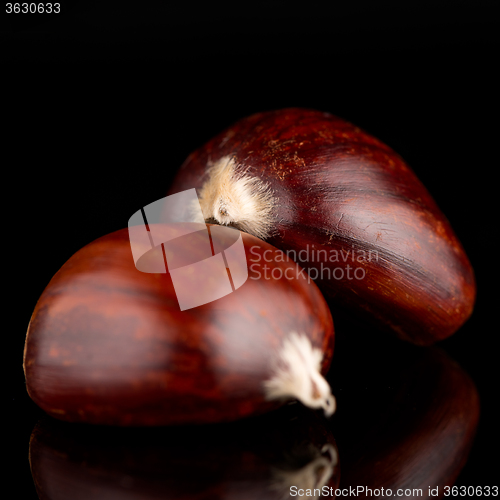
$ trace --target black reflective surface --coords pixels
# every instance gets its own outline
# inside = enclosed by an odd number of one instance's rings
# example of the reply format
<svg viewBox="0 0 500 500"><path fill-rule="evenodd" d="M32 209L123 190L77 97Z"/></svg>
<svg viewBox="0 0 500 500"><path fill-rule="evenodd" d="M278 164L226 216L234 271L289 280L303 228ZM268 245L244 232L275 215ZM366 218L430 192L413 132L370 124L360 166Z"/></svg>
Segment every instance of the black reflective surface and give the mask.
<svg viewBox="0 0 500 500"><path fill-rule="evenodd" d="M264 417L223 425L145 429L110 428L68 424L45 417L39 421L32 434L30 445L30 464L39 498L44 500L92 498L101 499L202 499L223 498L246 499L281 499L288 495L291 488L336 488L338 484L338 456L334 438L324 419L294 403Z"/></svg>
<svg viewBox="0 0 500 500"><path fill-rule="evenodd" d="M378 490L381 497L392 497L381 492L388 489L393 493L412 491L410 497L430 497L429 487L443 496L445 485L452 486L464 466L475 438L480 415L479 396L475 385L467 373L440 347L419 348L377 335L368 328L346 323L340 327L352 327L355 336L344 335L347 331L341 330L338 349L346 355L339 356L329 376L340 407L331 425L337 438L341 463L341 488L366 488L356 493L358 498L371 497L367 489Z"/></svg>

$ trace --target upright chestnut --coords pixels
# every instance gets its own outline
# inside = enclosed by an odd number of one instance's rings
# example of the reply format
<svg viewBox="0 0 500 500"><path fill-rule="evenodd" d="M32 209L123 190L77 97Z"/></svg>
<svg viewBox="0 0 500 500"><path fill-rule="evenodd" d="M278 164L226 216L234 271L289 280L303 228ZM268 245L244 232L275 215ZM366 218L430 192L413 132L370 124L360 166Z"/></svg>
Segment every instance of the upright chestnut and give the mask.
<svg viewBox="0 0 500 500"><path fill-rule="evenodd" d="M327 415L334 413L335 401L322 374L328 369L333 352L334 331L330 311L320 291L299 266L270 245L235 229L222 228L242 238L243 252L260 258L260 263L253 263L244 284L217 300L182 310L178 301L181 286L185 286L184 296L201 291L190 287L188 277L179 285L169 273L139 271L134 264L128 231L124 229L97 239L73 255L53 277L37 303L27 332L24 367L29 395L47 413L62 420L109 425L136 426L229 421L274 409L288 400L297 399L311 408L323 408ZM204 231L191 233L182 259L193 262L201 261L207 242ZM159 245L143 256L147 260L169 251ZM201 286L212 290L219 285L208 278ZM228 266L234 277L248 269L243 269ZM264 271L271 273L266 280Z"/></svg>
<svg viewBox="0 0 500 500"><path fill-rule="evenodd" d="M191 188L197 188L205 220L235 227L266 240L284 251L307 269L324 293L343 307L353 310L408 341L424 345L446 338L457 330L471 314L475 297L475 282L472 267L449 223L425 188L405 162L389 147L352 124L330 114L313 110L292 108L255 114L238 122L218 135L188 157L182 166L169 192L173 194Z"/></svg>

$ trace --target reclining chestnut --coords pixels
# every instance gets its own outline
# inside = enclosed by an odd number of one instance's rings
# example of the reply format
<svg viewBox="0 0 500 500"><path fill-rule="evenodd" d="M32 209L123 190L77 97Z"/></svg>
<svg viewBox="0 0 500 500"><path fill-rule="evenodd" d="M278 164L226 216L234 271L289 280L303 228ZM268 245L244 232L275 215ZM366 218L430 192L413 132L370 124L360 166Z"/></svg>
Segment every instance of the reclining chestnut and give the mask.
<svg viewBox="0 0 500 500"><path fill-rule="evenodd" d="M470 317L475 299L475 281L473 271L465 253L449 223L425 188L401 157L380 141L351 124L330 114L312 110L292 108L259 113L241 120L218 135L188 157L182 166L169 191L173 194L191 188L197 188L205 220L235 227L264 239L287 253L310 272L320 288L334 303L366 317L376 324L413 343L427 345L452 335Z"/></svg>
<svg viewBox="0 0 500 500"><path fill-rule="evenodd" d="M335 401L323 376L329 366L333 352L334 331L330 311L318 287L300 272L300 267L289 259L265 263L276 271L272 279L266 280L257 275L258 268L249 269L247 281L234 291L217 300L184 310L178 305L179 289L175 289L170 273L148 273L139 271L134 264L128 231L124 229L102 237L87 245L71 257L54 276L42 294L35 308L26 337L24 367L29 395L47 413L62 420L110 425L131 426L231 421L275 408L290 400L297 399L310 408L322 408L328 416L335 410ZM233 229L219 228L241 235L245 252L262 256L267 251L275 252L273 247L255 237ZM185 253L194 262L200 261L206 241L201 233L194 232ZM185 284L188 294L199 292ZM240 271L230 266L234 277ZM152 251L162 253L161 245Z"/></svg>

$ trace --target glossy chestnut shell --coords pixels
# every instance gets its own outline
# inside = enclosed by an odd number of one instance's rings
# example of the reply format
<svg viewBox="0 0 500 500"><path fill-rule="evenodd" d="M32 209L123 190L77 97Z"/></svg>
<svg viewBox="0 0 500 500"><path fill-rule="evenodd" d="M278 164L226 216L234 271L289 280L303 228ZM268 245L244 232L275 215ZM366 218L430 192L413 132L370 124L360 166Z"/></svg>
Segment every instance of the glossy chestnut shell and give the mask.
<svg viewBox="0 0 500 500"><path fill-rule="evenodd" d="M309 270L323 292L336 303L415 344L429 345L454 333L471 314L475 298L475 279L469 260L446 218L409 166L391 148L354 125L330 114L308 109L291 108L254 114L239 121L215 137L187 158L169 190L170 195L193 187L202 195L204 187L213 182L213 165L234 161L233 179L258 179L274 202L269 206L272 225L267 234L267 241L286 252L293 251L298 263ZM224 202L223 215L210 211L217 200L210 200L205 209L206 217L229 221L237 227L248 227L238 207L233 218L229 217L226 205L231 202L232 193Z"/></svg>
<svg viewBox="0 0 500 500"><path fill-rule="evenodd" d="M262 384L272 376L277 363L276 356L290 331L306 335L313 347L322 352L321 372L326 373L333 353L334 330L330 312L320 292L314 283L296 273L300 268L293 261L267 262L273 269L291 270L296 279L259 279L251 266L246 284L224 298L181 312L169 273L146 273L136 270L132 256L128 231L124 229L97 239L73 255L54 276L42 294L34 310L26 338L24 367L29 395L47 413L62 420L110 425L131 426L229 421L274 409L286 400L268 400ZM274 248L250 235L242 233L245 251L261 256ZM188 247L195 261L200 245L193 244Z"/></svg>

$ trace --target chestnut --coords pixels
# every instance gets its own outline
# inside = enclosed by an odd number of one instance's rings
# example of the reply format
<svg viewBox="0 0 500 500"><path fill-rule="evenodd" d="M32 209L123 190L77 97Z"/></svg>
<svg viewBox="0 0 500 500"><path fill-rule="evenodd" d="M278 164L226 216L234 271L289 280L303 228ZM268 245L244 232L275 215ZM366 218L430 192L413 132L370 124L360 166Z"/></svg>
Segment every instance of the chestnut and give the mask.
<svg viewBox="0 0 500 500"><path fill-rule="evenodd" d="M28 393L35 403L52 416L66 421L123 426L140 426L229 421L274 409L292 399L298 399L305 405L331 415L335 408L335 400L322 374L327 372L333 353L334 331L330 311L320 291L296 263L288 259L279 259L275 248L253 236L234 229L220 228L242 239L245 252L261 258L261 263L251 265L246 283L222 298L187 310L181 310L170 273L140 271L135 267L127 228L96 239L74 254L54 276L38 300L29 325L25 345L24 368ZM203 256L207 226L203 230L182 236L191 238L182 258L186 261L198 262ZM146 262L166 250L161 244L143 256ZM265 266L272 271L272 279L264 279L262 271ZM184 296L197 291L186 281ZM231 266L231 273L248 272L246 268L239 271ZM208 280L203 286L213 287Z"/></svg>
<svg viewBox="0 0 500 500"><path fill-rule="evenodd" d="M29 452L32 475L40 500L105 498L122 499L128 498L182 500L222 498L236 500L253 499L282 500L295 490L335 490L339 482L339 467L335 440L324 418L297 404L285 406L268 414L235 422L220 424L155 428L116 428L71 424L44 417L35 426L30 441Z"/></svg>
<svg viewBox="0 0 500 500"><path fill-rule="evenodd" d="M307 270L323 292L337 304L367 318L378 326L391 331L401 338L416 344L429 345L454 333L471 314L475 298L475 278L466 254L448 222L426 189L406 163L389 147L356 126L330 114L308 109L291 108L258 113L237 122L191 154L182 165L169 191L171 195L193 187L197 189L203 213L207 221L233 226L264 239L285 252Z"/></svg>

